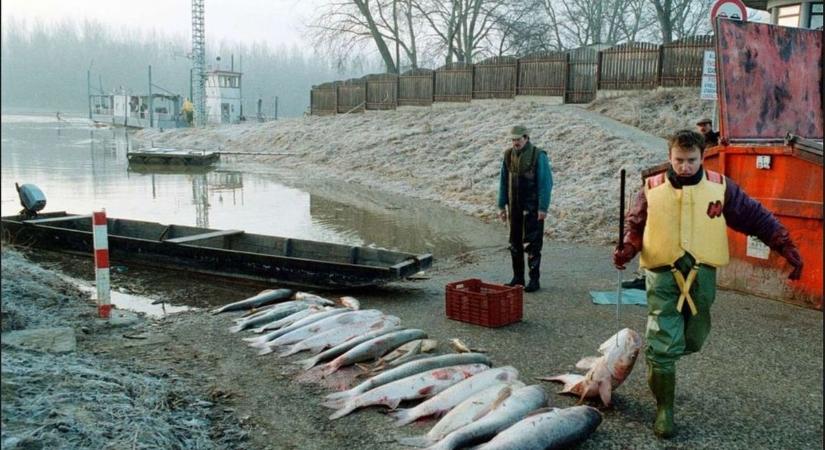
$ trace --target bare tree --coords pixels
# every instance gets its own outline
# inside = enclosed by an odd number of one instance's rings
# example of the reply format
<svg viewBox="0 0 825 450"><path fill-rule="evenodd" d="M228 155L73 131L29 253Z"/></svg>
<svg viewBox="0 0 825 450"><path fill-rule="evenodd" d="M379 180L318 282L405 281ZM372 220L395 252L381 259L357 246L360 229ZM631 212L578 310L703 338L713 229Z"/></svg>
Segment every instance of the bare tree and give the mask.
<svg viewBox="0 0 825 450"><path fill-rule="evenodd" d="M414 5L419 14L428 25L432 34L446 51L446 63L454 61L471 63L479 50L484 49L484 43L507 8L508 1L503 0L417 0Z"/></svg>
<svg viewBox="0 0 825 450"><path fill-rule="evenodd" d="M316 48L325 48L341 60L346 60L359 50L370 48L377 50L384 63L387 72L394 73L400 69L401 49L412 68L418 67L418 52L416 34L416 29L420 27L414 12L414 0L335 0L326 4L326 6L308 27L314 31L313 40ZM395 45L395 54L389 49Z"/></svg>
<svg viewBox="0 0 825 450"><path fill-rule="evenodd" d="M551 26L555 31L555 39L559 47L577 47L600 43L607 44L614 44L618 42L635 40L639 32L649 27L652 23L646 11L645 0L543 0L543 6Z"/></svg>
<svg viewBox="0 0 825 450"><path fill-rule="evenodd" d="M709 4L703 1L689 0L650 0L655 9L661 33L662 43L669 43L673 40L674 35L679 38L695 34L701 31L707 31L707 21L709 9Z"/></svg>

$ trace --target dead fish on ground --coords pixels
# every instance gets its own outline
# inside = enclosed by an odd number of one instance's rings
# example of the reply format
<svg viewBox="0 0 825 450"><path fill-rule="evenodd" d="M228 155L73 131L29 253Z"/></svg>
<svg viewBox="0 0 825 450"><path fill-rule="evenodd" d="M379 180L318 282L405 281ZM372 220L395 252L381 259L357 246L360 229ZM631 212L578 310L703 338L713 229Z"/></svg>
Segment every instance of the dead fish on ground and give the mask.
<svg viewBox="0 0 825 450"><path fill-rule="evenodd" d="M450 346L456 351L460 353L472 352L485 353L488 351L486 349L478 348L472 348L468 346L458 338L450 339Z"/></svg>
<svg viewBox="0 0 825 450"><path fill-rule="evenodd" d="M235 333L247 329L270 323L288 316L317 304L315 300L310 299L304 300L289 301L267 310L260 315L254 315L242 320L236 322L236 326L231 327L228 331Z"/></svg>
<svg viewBox="0 0 825 450"><path fill-rule="evenodd" d="M567 374L549 377L540 377L539 380L551 381L564 383L564 388L560 393L580 396L580 402L586 398L599 396L606 407L611 404L612 391L622 384L632 371L642 344L642 340L638 333L631 329L625 328L609 338L599 347L599 351L603 356L582 358L576 365L577 368L588 371L585 375Z"/></svg>
<svg viewBox="0 0 825 450"><path fill-rule="evenodd" d="M479 363L489 366L493 364L487 355L475 353L467 353L465 354L452 354L440 355L409 362L370 378L356 386L346 391L338 392L327 395L323 405L335 409L341 408L347 401L363 393L389 383L425 371L450 366Z"/></svg>
<svg viewBox="0 0 825 450"><path fill-rule="evenodd" d="M545 391L538 385L531 385L516 390L494 409L488 412L482 417L448 434L429 449L451 450L489 439L501 431L516 423L535 410L546 406L548 400Z"/></svg>
<svg viewBox="0 0 825 450"><path fill-rule="evenodd" d="M349 311L343 308L336 308L325 311L319 312L314 314L310 314L297 320L288 326L282 327L260 336L243 339L248 342L251 347L264 348L272 341L284 335L312 324L320 322L330 317L341 315ZM300 311L288 317L292 317L300 314L306 311ZM267 325L261 328L267 328Z"/></svg>
<svg viewBox="0 0 825 450"><path fill-rule="evenodd" d="M298 361L295 363L301 365L303 369L308 370L315 366L319 363L331 360L345 353L360 344L366 342L384 334L396 331L398 330L394 328L386 328L371 332L359 337L354 338L320 353L308 359Z"/></svg>
<svg viewBox="0 0 825 450"><path fill-rule="evenodd" d="M225 305L212 311L213 314L216 314L231 311L243 310L253 308L258 308L265 305L278 302L290 298L294 293L294 291L290 289L277 289L264 291L255 296L236 302Z"/></svg>
<svg viewBox="0 0 825 450"><path fill-rule="evenodd" d="M332 420L342 417L359 408L372 405L384 405L394 410L401 401L432 397L455 384L489 368L486 364L467 364L440 368L412 375L392 382L366 392L350 399L338 410L329 417Z"/></svg>
<svg viewBox="0 0 825 450"><path fill-rule="evenodd" d="M467 398L491 386L504 382L515 381L518 377L518 372L513 366L505 366L486 370L454 385L437 395L418 405L413 408L397 410L389 415L397 419L396 426L403 426L423 417L434 416L440 417Z"/></svg>
<svg viewBox="0 0 825 450"><path fill-rule="evenodd" d="M494 409L511 395L512 391L519 389L526 385L522 382L517 380L509 382L500 382L472 395L453 408L436 423L426 435L400 438L398 442L403 445L418 447L426 447L440 440L449 433L483 417L486 413Z"/></svg>
<svg viewBox="0 0 825 450"><path fill-rule="evenodd" d="M335 346L366 333L383 329L397 327L400 323L400 318L389 315L370 318L364 318L364 320L354 322L350 324L331 329L325 332L303 340L293 345L288 349L277 356L283 357L307 350L314 354Z"/></svg>
<svg viewBox="0 0 825 450"><path fill-rule="evenodd" d="M588 406L581 405L562 409L554 408L533 414L502 431L487 443L479 447L478 450L546 450L567 449L587 439L596 429L602 421L602 414L595 408Z"/></svg>
<svg viewBox="0 0 825 450"><path fill-rule="evenodd" d="M341 307L328 312L318 313L324 315L320 320L312 320L313 316L303 319L296 324L291 325L288 329L274 331L264 336L255 343L256 347L263 349L258 355L271 353L278 347L297 343L314 336L336 328L354 323L360 320L366 320L380 317L383 313L378 310L372 310L352 311Z"/></svg>
<svg viewBox="0 0 825 450"><path fill-rule="evenodd" d="M417 329L405 329L382 335L371 340L362 343L343 354L339 356L324 367L324 375L328 375L335 372L340 368L360 362L373 360L381 356L391 350L411 340L426 338L427 334L423 330Z"/></svg>

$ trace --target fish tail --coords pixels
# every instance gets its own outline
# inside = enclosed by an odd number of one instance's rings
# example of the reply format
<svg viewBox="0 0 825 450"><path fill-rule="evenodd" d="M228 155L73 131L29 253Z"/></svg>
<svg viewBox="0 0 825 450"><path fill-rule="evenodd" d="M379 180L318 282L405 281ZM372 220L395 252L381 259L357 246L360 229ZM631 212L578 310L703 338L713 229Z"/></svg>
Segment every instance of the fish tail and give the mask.
<svg viewBox="0 0 825 450"><path fill-rule="evenodd" d="M302 349L297 344L290 347L290 348L285 351L277 355L280 357L285 357L300 352Z"/></svg>
<svg viewBox="0 0 825 450"><path fill-rule="evenodd" d="M266 355L274 352L273 347L271 347L267 346L267 347L262 348L258 353L259 356Z"/></svg>
<svg viewBox="0 0 825 450"><path fill-rule="evenodd" d="M393 418L397 419L394 425L398 427L406 425L416 420L418 418L413 415L412 409L400 409L387 413Z"/></svg>
<svg viewBox="0 0 825 450"><path fill-rule="evenodd" d="M241 325L237 325L229 328L229 331L232 333L237 333L243 330L245 326Z"/></svg>
<svg viewBox="0 0 825 450"><path fill-rule="evenodd" d="M347 403L346 405L329 416L329 420L334 420L340 418L349 414L355 410L356 406L352 403Z"/></svg>
<svg viewBox="0 0 825 450"><path fill-rule="evenodd" d="M318 358L316 357L312 357L307 359L296 362L301 365L304 370L308 370L315 366L318 362Z"/></svg>
<svg viewBox="0 0 825 450"><path fill-rule="evenodd" d="M323 376L325 377L330 375L337 371L341 366L333 361L325 365L323 371Z"/></svg>

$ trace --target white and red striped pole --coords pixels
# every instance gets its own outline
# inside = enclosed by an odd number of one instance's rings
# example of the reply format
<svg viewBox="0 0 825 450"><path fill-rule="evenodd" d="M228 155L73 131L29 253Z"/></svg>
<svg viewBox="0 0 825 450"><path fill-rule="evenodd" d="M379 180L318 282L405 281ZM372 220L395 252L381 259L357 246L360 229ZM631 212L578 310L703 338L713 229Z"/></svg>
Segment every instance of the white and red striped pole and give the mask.
<svg viewBox="0 0 825 450"><path fill-rule="evenodd" d="M93 237L95 261L95 267L98 313L100 318L108 319L112 308L110 297L110 280L109 259L108 240L107 221L105 211L93 212Z"/></svg>

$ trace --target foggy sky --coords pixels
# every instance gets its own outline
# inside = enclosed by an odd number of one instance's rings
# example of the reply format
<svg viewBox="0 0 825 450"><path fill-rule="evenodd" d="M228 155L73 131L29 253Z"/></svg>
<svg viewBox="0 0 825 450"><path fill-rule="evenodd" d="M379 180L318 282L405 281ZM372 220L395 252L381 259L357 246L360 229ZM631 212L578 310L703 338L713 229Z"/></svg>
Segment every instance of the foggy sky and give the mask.
<svg viewBox="0 0 825 450"><path fill-rule="evenodd" d="M9 18L31 22L39 20L49 23L70 19L79 22L86 18L120 27L137 28L147 31L154 29L163 34L185 36L188 40L191 35L191 0L3 0L2 19L4 25ZM205 0L205 22L207 41L229 40L249 44L262 41L274 48L280 45L310 48L302 35L302 24L308 22L313 11L322 0Z"/></svg>

